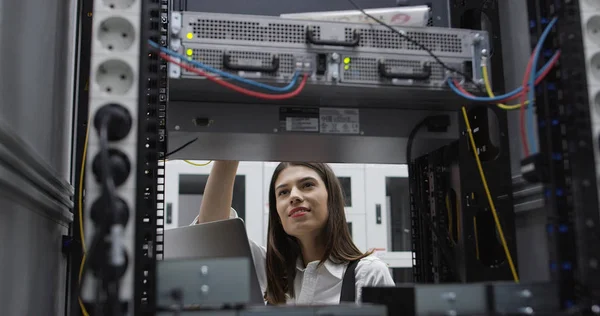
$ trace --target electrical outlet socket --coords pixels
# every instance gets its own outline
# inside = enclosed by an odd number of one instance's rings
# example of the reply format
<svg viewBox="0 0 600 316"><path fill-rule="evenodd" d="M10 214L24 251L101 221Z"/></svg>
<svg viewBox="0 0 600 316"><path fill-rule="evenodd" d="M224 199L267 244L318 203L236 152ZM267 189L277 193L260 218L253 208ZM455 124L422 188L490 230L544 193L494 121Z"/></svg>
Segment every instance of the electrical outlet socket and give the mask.
<svg viewBox="0 0 600 316"><path fill-rule="evenodd" d="M591 41L595 44L600 46L600 15L593 15L587 20L586 25L586 31L587 35Z"/></svg>
<svg viewBox="0 0 600 316"><path fill-rule="evenodd" d="M98 111L103 107L110 104L118 104L126 108L131 116L133 122L138 122L139 117L137 109L138 105L137 100L126 96L116 95L110 96L112 97L103 96L101 102L96 102L94 107L90 109L90 116L92 119L96 116ZM124 139L117 141L111 142L111 144L118 145L124 144L126 146L124 147L131 146L135 147L137 143L137 134L134 127L130 132ZM91 133L90 131L88 142L89 143L88 147L93 146L90 144L99 144L100 141L98 133ZM143 116L146 113L142 113Z"/></svg>
<svg viewBox="0 0 600 316"><path fill-rule="evenodd" d="M133 257L135 253L135 226L131 223L134 219L135 214L133 210L135 210L135 187L130 188L120 188L118 194L119 198L125 201L131 211L129 223L124 229L123 236L123 246L129 257ZM86 204L84 214L91 214L92 202L97 200L102 194L102 189L95 181L92 176L86 177L86 184L92 184L85 187L92 189L88 191L86 188L86 201L91 201ZM121 281L120 290L120 295L121 299L126 299L133 296L133 286L127 285L126 282L133 282L134 264L130 261L127 267L126 272ZM85 229L87 247L90 247L93 236L96 228L89 215L85 217ZM81 295L85 298L93 298L95 294L94 286L86 286ZM95 284L90 281L90 285Z"/></svg>
<svg viewBox="0 0 600 316"><path fill-rule="evenodd" d="M130 91L133 85L134 79L133 71L129 65L123 61L114 59L109 59L99 65L96 71L95 81L101 90L110 95L125 95Z"/></svg>
<svg viewBox="0 0 600 316"><path fill-rule="evenodd" d="M593 102L592 106L594 109L595 110L591 112L594 113L598 116L592 119L600 119L600 91L599 91L595 93L593 97Z"/></svg>
<svg viewBox="0 0 600 316"><path fill-rule="evenodd" d="M122 52L128 50L134 42L136 35L134 27L127 19L120 17L110 17L99 24L97 32L98 39L102 46L109 51L116 52Z"/></svg>
<svg viewBox="0 0 600 316"><path fill-rule="evenodd" d="M108 8L112 9L121 10L130 8L136 1L137 0L102 0L102 1Z"/></svg>

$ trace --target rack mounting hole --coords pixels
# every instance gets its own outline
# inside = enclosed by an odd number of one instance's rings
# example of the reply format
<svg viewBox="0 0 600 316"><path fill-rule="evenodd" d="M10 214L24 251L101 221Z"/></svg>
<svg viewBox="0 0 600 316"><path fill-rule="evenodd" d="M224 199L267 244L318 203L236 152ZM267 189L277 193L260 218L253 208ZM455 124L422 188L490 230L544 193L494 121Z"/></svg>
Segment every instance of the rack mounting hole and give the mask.
<svg viewBox="0 0 600 316"><path fill-rule="evenodd" d="M98 67L95 80L101 90L108 94L115 95L124 95L132 88L134 80L133 72L130 66L126 63L120 60L107 60Z"/></svg>
<svg viewBox="0 0 600 316"><path fill-rule="evenodd" d="M99 26L98 35L98 39L104 48L116 52L121 52L129 49L133 44L135 37L135 31L133 25L126 19L119 17L111 17L101 22Z"/></svg>
<svg viewBox="0 0 600 316"><path fill-rule="evenodd" d="M108 7L111 9L127 9L131 7L135 1L136 0L103 0L102 2Z"/></svg>

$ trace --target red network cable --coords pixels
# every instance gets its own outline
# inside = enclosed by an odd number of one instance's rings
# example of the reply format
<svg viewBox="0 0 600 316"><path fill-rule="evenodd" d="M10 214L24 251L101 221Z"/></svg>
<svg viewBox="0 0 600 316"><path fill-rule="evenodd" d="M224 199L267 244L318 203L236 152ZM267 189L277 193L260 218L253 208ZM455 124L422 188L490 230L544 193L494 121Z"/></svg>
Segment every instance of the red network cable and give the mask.
<svg viewBox="0 0 600 316"><path fill-rule="evenodd" d="M523 89L520 93L505 99L498 101L493 101L489 103L503 103L514 100L520 98L521 103L520 112L520 132L522 140L524 152L525 156L529 156L529 149L526 132L525 107L526 98L529 88L527 82L532 69L533 55L530 58L526 71L524 75L523 84ZM545 78L554 67L558 61L561 53L559 50L555 55L551 61L549 66L536 79L535 86L545 79ZM457 88L463 93L470 96L474 96L465 90L459 83L455 78L454 83Z"/></svg>
<svg viewBox="0 0 600 316"><path fill-rule="evenodd" d="M556 64L560 55L560 51L555 54L555 55L550 64L548 68L544 70L536 80L535 83L536 85L545 79L545 78ZM495 103L493 104L502 103L514 100L521 97L524 93L526 95L527 91L523 90L519 94L497 101L491 101L488 103ZM464 89L456 79L453 80L457 89L467 95L475 97L474 95Z"/></svg>
<svg viewBox="0 0 600 316"><path fill-rule="evenodd" d="M189 65L183 62L179 62L174 59L163 53L160 53L160 57L169 62L179 66L187 70L203 76L208 79L216 83L225 87L246 95L258 98L266 99L271 100L279 100L292 98L298 95L304 88L308 78L307 74L304 75L300 83L297 88L293 91L288 93L280 94L271 94L258 92L246 89L235 85L229 82L220 79L210 74L199 69Z"/></svg>
<svg viewBox="0 0 600 316"><path fill-rule="evenodd" d="M519 116L520 126L520 131L525 158L529 156L529 146L527 138L526 127L526 118L525 105L527 98L527 94L532 87L528 87L528 81L532 70L534 66L533 63L534 53L530 57L523 79L522 86L523 87L522 91L519 95L521 105L520 110ZM539 76L539 80L535 80L535 86L548 75L548 74L554 67L558 61L561 53L562 52L558 51L553 58L550 63L549 67L547 67L543 73Z"/></svg>
<svg viewBox="0 0 600 316"><path fill-rule="evenodd" d="M522 93L519 94L521 105L519 112L520 131L525 158L529 156L529 146L527 138L526 127L526 114L525 110L526 108L525 103L527 99L527 94L529 91L528 82L531 72L533 64L534 54L532 54L528 62L523 79L522 84ZM554 65L552 67L548 67L550 70ZM528 106L533 106L532 104ZM533 89L533 87L530 88Z"/></svg>

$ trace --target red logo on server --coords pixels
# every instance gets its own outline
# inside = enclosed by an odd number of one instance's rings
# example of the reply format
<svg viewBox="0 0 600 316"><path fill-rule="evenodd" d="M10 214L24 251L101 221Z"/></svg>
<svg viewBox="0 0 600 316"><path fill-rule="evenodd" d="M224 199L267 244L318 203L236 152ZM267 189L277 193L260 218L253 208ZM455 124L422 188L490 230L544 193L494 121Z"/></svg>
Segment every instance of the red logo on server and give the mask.
<svg viewBox="0 0 600 316"><path fill-rule="evenodd" d="M410 15L409 15L401 13L394 15L391 19L390 24L395 24L399 25L407 23L411 19Z"/></svg>

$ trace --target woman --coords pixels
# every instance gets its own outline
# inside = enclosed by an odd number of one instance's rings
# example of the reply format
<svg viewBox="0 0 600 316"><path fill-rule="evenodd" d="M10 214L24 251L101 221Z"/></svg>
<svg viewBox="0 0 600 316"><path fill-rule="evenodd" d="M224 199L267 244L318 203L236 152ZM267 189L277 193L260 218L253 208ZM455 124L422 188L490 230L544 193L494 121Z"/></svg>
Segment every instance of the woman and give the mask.
<svg viewBox="0 0 600 316"><path fill-rule="evenodd" d="M394 284L386 264L371 253L362 253L353 243L346 222L343 196L340 183L328 165L319 163L281 163L274 172L269 187L269 217L267 249L251 241L253 257L261 288L265 294L266 304L337 304L341 301L343 280L353 275L346 276L345 271L354 269L355 282L350 287L351 301L360 302L361 286L393 286ZM206 186L199 214L194 223L203 223L235 217L235 211L230 208L235 177L239 161L218 161L215 162Z"/></svg>

